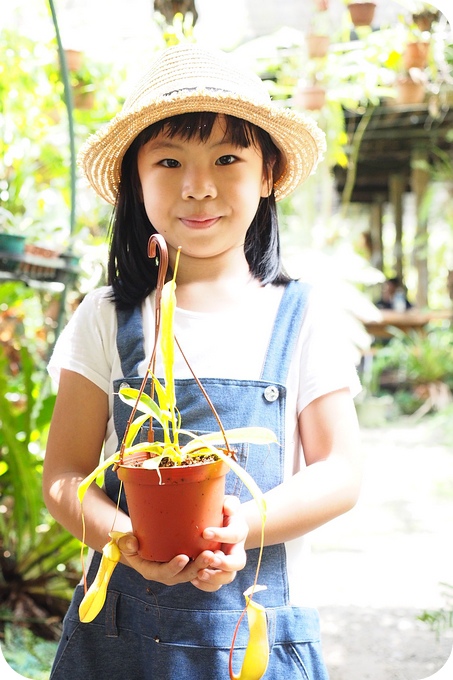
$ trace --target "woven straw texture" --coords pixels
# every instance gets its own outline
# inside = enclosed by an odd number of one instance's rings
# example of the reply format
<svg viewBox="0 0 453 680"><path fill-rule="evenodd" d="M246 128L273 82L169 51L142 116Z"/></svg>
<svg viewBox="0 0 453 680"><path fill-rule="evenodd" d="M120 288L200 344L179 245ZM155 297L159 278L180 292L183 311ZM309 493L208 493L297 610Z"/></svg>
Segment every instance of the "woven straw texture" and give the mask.
<svg viewBox="0 0 453 680"><path fill-rule="evenodd" d="M148 71L137 84L125 102L121 112L95 134L90 137L80 151L79 162L88 180L98 194L108 202L114 204L119 186L121 163L125 153L136 136L149 125L165 118L189 112L206 111L231 115L248 121L267 131L282 152L285 160L281 176L274 183L275 200L280 200L289 194L315 170L325 151L325 136L312 118L297 111L279 106L272 102L265 86L259 77L246 71L231 55L193 45L179 45L161 52L153 61Z"/></svg>

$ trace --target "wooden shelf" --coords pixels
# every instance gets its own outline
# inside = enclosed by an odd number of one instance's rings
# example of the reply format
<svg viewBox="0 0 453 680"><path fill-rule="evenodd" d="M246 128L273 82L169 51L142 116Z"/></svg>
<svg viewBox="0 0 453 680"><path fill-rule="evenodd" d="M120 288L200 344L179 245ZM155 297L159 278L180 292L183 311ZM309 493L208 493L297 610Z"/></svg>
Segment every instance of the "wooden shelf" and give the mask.
<svg viewBox="0 0 453 680"><path fill-rule="evenodd" d="M40 255L27 253L15 254L3 251L0 251L0 281L16 280L21 281L29 285L44 283L60 283L65 286L78 275L79 269L77 265L71 264L70 259L63 256L55 257L44 257Z"/></svg>

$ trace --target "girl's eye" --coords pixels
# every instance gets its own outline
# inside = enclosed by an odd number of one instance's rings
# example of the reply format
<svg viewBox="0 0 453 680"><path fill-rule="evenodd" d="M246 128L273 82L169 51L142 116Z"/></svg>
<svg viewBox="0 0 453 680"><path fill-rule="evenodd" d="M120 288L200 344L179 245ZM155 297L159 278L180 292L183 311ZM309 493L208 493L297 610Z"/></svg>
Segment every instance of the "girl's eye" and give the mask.
<svg viewBox="0 0 453 680"><path fill-rule="evenodd" d="M216 161L216 164L221 165L229 165L233 163L237 160L237 156L230 154L222 156Z"/></svg>
<svg viewBox="0 0 453 680"><path fill-rule="evenodd" d="M165 166L163 167L171 168L175 168L180 167L180 163L177 160L173 159L163 159L159 164Z"/></svg>

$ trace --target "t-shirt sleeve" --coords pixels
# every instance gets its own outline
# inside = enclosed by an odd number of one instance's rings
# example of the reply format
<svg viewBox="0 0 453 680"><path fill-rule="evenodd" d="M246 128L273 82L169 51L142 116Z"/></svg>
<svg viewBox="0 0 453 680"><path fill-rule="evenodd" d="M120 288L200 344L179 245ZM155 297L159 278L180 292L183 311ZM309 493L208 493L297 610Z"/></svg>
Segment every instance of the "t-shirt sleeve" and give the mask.
<svg viewBox="0 0 453 680"><path fill-rule="evenodd" d="M362 390L354 361L354 347L352 341L347 335L346 329L347 325L345 317L346 312L335 307L326 297L324 293L315 288L311 291L306 307L304 320L298 342L298 354L300 358L299 383L297 409L299 413L313 400L325 394L348 387L353 398Z"/></svg>
<svg viewBox="0 0 453 680"><path fill-rule="evenodd" d="M58 339L48 365L48 372L58 385L61 369L71 370L84 376L105 392L109 394L115 340L116 336L116 317L114 305L108 298L108 288L104 287L88 293L71 318Z"/></svg>

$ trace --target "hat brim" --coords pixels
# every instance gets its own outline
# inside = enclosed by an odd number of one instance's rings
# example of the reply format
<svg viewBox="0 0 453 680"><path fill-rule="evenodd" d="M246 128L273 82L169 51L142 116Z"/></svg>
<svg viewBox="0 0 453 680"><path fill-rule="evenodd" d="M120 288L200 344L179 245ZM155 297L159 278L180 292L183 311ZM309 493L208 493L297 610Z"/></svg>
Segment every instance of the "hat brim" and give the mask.
<svg viewBox="0 0 453 680"><path fill-rule="evenodd" d="M90 137L80 151L79 162L88 180L98 194L109 203L115 204L120 181L122 160L128 148L139 133L150 125L166 118L186 113L205 111L233 116L244 119L268 132L284 156L283 172L274 185L274 193L277 201L286 197L315 170L325 151L325 136L313 119L299 112L273 104L267 105L257 104L228 92L201 90L183 90L148 102L143 106L118 114L98 132Z"/></svg>

